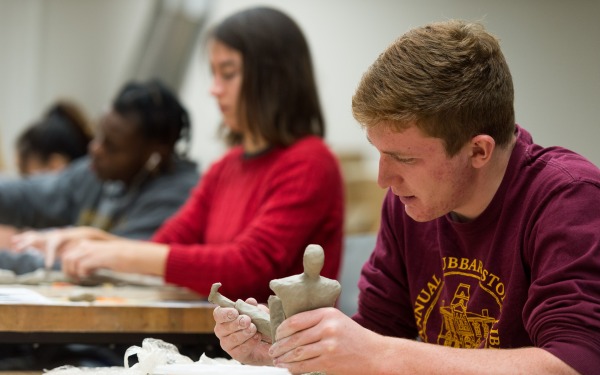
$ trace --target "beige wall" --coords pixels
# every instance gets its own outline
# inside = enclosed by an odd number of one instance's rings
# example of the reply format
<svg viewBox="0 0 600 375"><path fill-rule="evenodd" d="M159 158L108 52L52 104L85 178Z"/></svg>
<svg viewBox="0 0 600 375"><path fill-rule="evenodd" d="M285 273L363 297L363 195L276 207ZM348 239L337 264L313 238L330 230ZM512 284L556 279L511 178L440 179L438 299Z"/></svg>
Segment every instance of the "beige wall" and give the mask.
<svg viewBox="0 0 600 375"><path fill-rule="evenodd" d="M363 133L352 117L350 108L352 94L362 74L384 48L402 33L411 28L425 23L453 18L481 20L488 29L499 37L515 81L517 122L532 132L535 140L543 145L563 145L581 153L600 166L600 150L597 146L600 135L600 46L600 1L579 0L566 2L561 0L498 1L492 0L433 0L427 1L405 0L305 0L299 1L265 0L259 2L244 0L224 0L216 2L212 19L216 20L236 10L255 4L271 4L291 14L305 31L312 49L328 126L328 142L337 149L353 149L364 153L370 161L369 171L375 176L377 167L377 155L366 141ZM201 128L202 136L195 138L195 153L204 160L212 160L219 152L211 137L219 117L212 99L208 94L208 69L204 60L198 57L199 63L193 66L185 93L188 101L192 103L197 127Z"/></svg>
<svg viewBox="0 0 600 375"><path fill-rule="evenodd" d="M600 136L600 25L597 19L600 12L600 1L582 0L565 1L555 0L500 1L492 0L374 0L370 1L358 0L214 0L211 20L215 21L235 10L255 4L271 4L288 12L304 29L311 45L328 127L327 141L337 150L353 149L365 154L370 162L368 171L375 176L377 156L350 114L351 96L363 72L384 48L405 30L424 23L451 18L479 19L500 38L515 80L517 121L531 131L538 142L544 145L561 144L581 153L600 166L600 149L596 145ZM0 0L0 134L6 162L12 164L12 154L7 155L17 132L59 94L80 98L91 115L98 115L127 75L127 65L152 2L148 0ZM198 50L182 94L193 115L194 127L193 155L205 166L221 154L222 148L214 136L219 117L214 101L208 94L208 69Z"/></svg>
<svg viewBox="0 0 600 375"><path fill-rule="evenodd" d="M37 118L55 100L62 97L78 100L90 116L97 116L105 107L125 78L130 56L134 53L136 44L141 37L140 32L148 16L151 0L0 0L0 142L4 151L4 159L9 169L14 170L13 150L14 140L21 129Z"/></svg>

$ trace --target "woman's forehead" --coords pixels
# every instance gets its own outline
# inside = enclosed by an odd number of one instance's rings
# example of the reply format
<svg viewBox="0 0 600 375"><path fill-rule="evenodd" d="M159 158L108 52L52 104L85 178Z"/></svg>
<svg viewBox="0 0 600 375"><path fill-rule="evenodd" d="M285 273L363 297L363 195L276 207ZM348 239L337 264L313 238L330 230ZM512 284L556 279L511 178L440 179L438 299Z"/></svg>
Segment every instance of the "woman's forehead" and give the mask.
<svg viewBox="0 0 600 375"><path fill-rule="evenodd" d="M210 56L210 62L213 67L221 67L233 65L233 66L241 64L243 59L241 52L217 40L213 40L209 46Z"/></svg>

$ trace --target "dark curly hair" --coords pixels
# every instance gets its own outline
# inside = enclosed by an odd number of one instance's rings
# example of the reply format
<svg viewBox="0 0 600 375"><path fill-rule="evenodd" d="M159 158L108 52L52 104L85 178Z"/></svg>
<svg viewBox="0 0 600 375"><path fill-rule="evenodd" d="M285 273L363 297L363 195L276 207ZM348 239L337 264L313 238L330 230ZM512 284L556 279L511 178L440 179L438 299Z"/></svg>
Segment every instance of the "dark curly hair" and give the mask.
<svg viewBox="0 0 600 375"><path fill-rule="evenodd" d="M191 137L191 125L188 113L174 93L168 87L158 80L153 80L146 82L127 82L117 95L112 104L114 110L122 116L134 118L141 127L141 134L149 140L156 140L169 146L176 153L176 145L180 140L184 142L185 147L179 156L187 156Z"/></svg>

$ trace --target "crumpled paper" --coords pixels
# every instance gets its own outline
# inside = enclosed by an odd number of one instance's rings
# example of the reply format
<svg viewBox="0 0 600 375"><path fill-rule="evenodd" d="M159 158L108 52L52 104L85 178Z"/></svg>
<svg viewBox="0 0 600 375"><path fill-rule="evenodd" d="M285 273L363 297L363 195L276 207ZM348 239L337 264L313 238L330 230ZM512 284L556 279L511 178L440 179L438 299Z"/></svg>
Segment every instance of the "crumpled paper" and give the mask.
<svg viewBox="0 0 600 375"><path fill-rule="evenodd" d="M156 367L161 365L182 364L194 363L189 357L180 354L176 346L158 339L147 338L143 340L142 347L136 346L129 347L126 351L124 357L124 364L126 369L136 370L144 374L151 374ZM134 364L130 369L128 358L133 355L137 355L138 363Z"/></svg>
<svg viewBox="0 0 600 375"><path fill-rule="evenodd" d="M235 360L229 360L221 358L213 359L208 357L203 354L199 361L189 364L177 364L157 366L154 370L153 375L194 375L198 374L209 375L290 375L289 371L285 369L267 366L256 366L244 365Z"/></svg>
<svg viewBox="0 0 600 375"><path fill-rule="evenodd" d="M194 362L188 357L180 354L176 346L158 339L151 338L147 338L142 341L142 346L133 346L127 349L124 356L124 367L107 367L83 368L66 365L44 372L45 374L58 375L75 375L79 374L108 375L116 374L129 375L143 375L152 374L155 368L162 365L177 364L189 364ZM129 368L129 357L136 355L139 362Z"/></svg>
<svg viewBox="0 0 600 375"><path fill-rule="evenodd" d="M250 366L244 365L237 361L220 358L212 359L203 354L197 363L193 361L188 357L180 354L176 346L158 339L147 338L142 341L142 346L132 346L126 350L124 357L124 367L109 367L83 368L67 365L43 372L49 375L111 375L115 374L126 375L143 375L154 374L158 375L195 374L205 374L209 375L222 374L267 375L283 375L290 374L286 369L262 366ZM130 367L128 359L132 356L137 356L138 362Z"/></svg>

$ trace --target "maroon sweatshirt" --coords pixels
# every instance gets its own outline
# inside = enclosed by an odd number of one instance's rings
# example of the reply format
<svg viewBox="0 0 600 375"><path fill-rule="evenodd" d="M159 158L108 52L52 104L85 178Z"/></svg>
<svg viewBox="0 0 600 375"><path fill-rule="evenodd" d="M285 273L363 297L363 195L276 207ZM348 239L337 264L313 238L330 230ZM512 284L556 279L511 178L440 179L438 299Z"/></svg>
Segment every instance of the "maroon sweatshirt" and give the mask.
<svg viewBox="0 0 600 375"><path fill-rule="evenodd" d="M354 319L365 327L385 335L420 339L426 342L461 348L513 348L533 346L547 350L583 374L597 374L600 369L600 171L591 163L575 153L559 147L545 148L534 144L529 133L517 126L518 139L502 182L492 201L479 217L469 223L457 223L447 215L426 223L419 223L408 217L401 202L389 191L383 205L382 224L374 252L363 268L360 281L359 309Z"/></svg>

